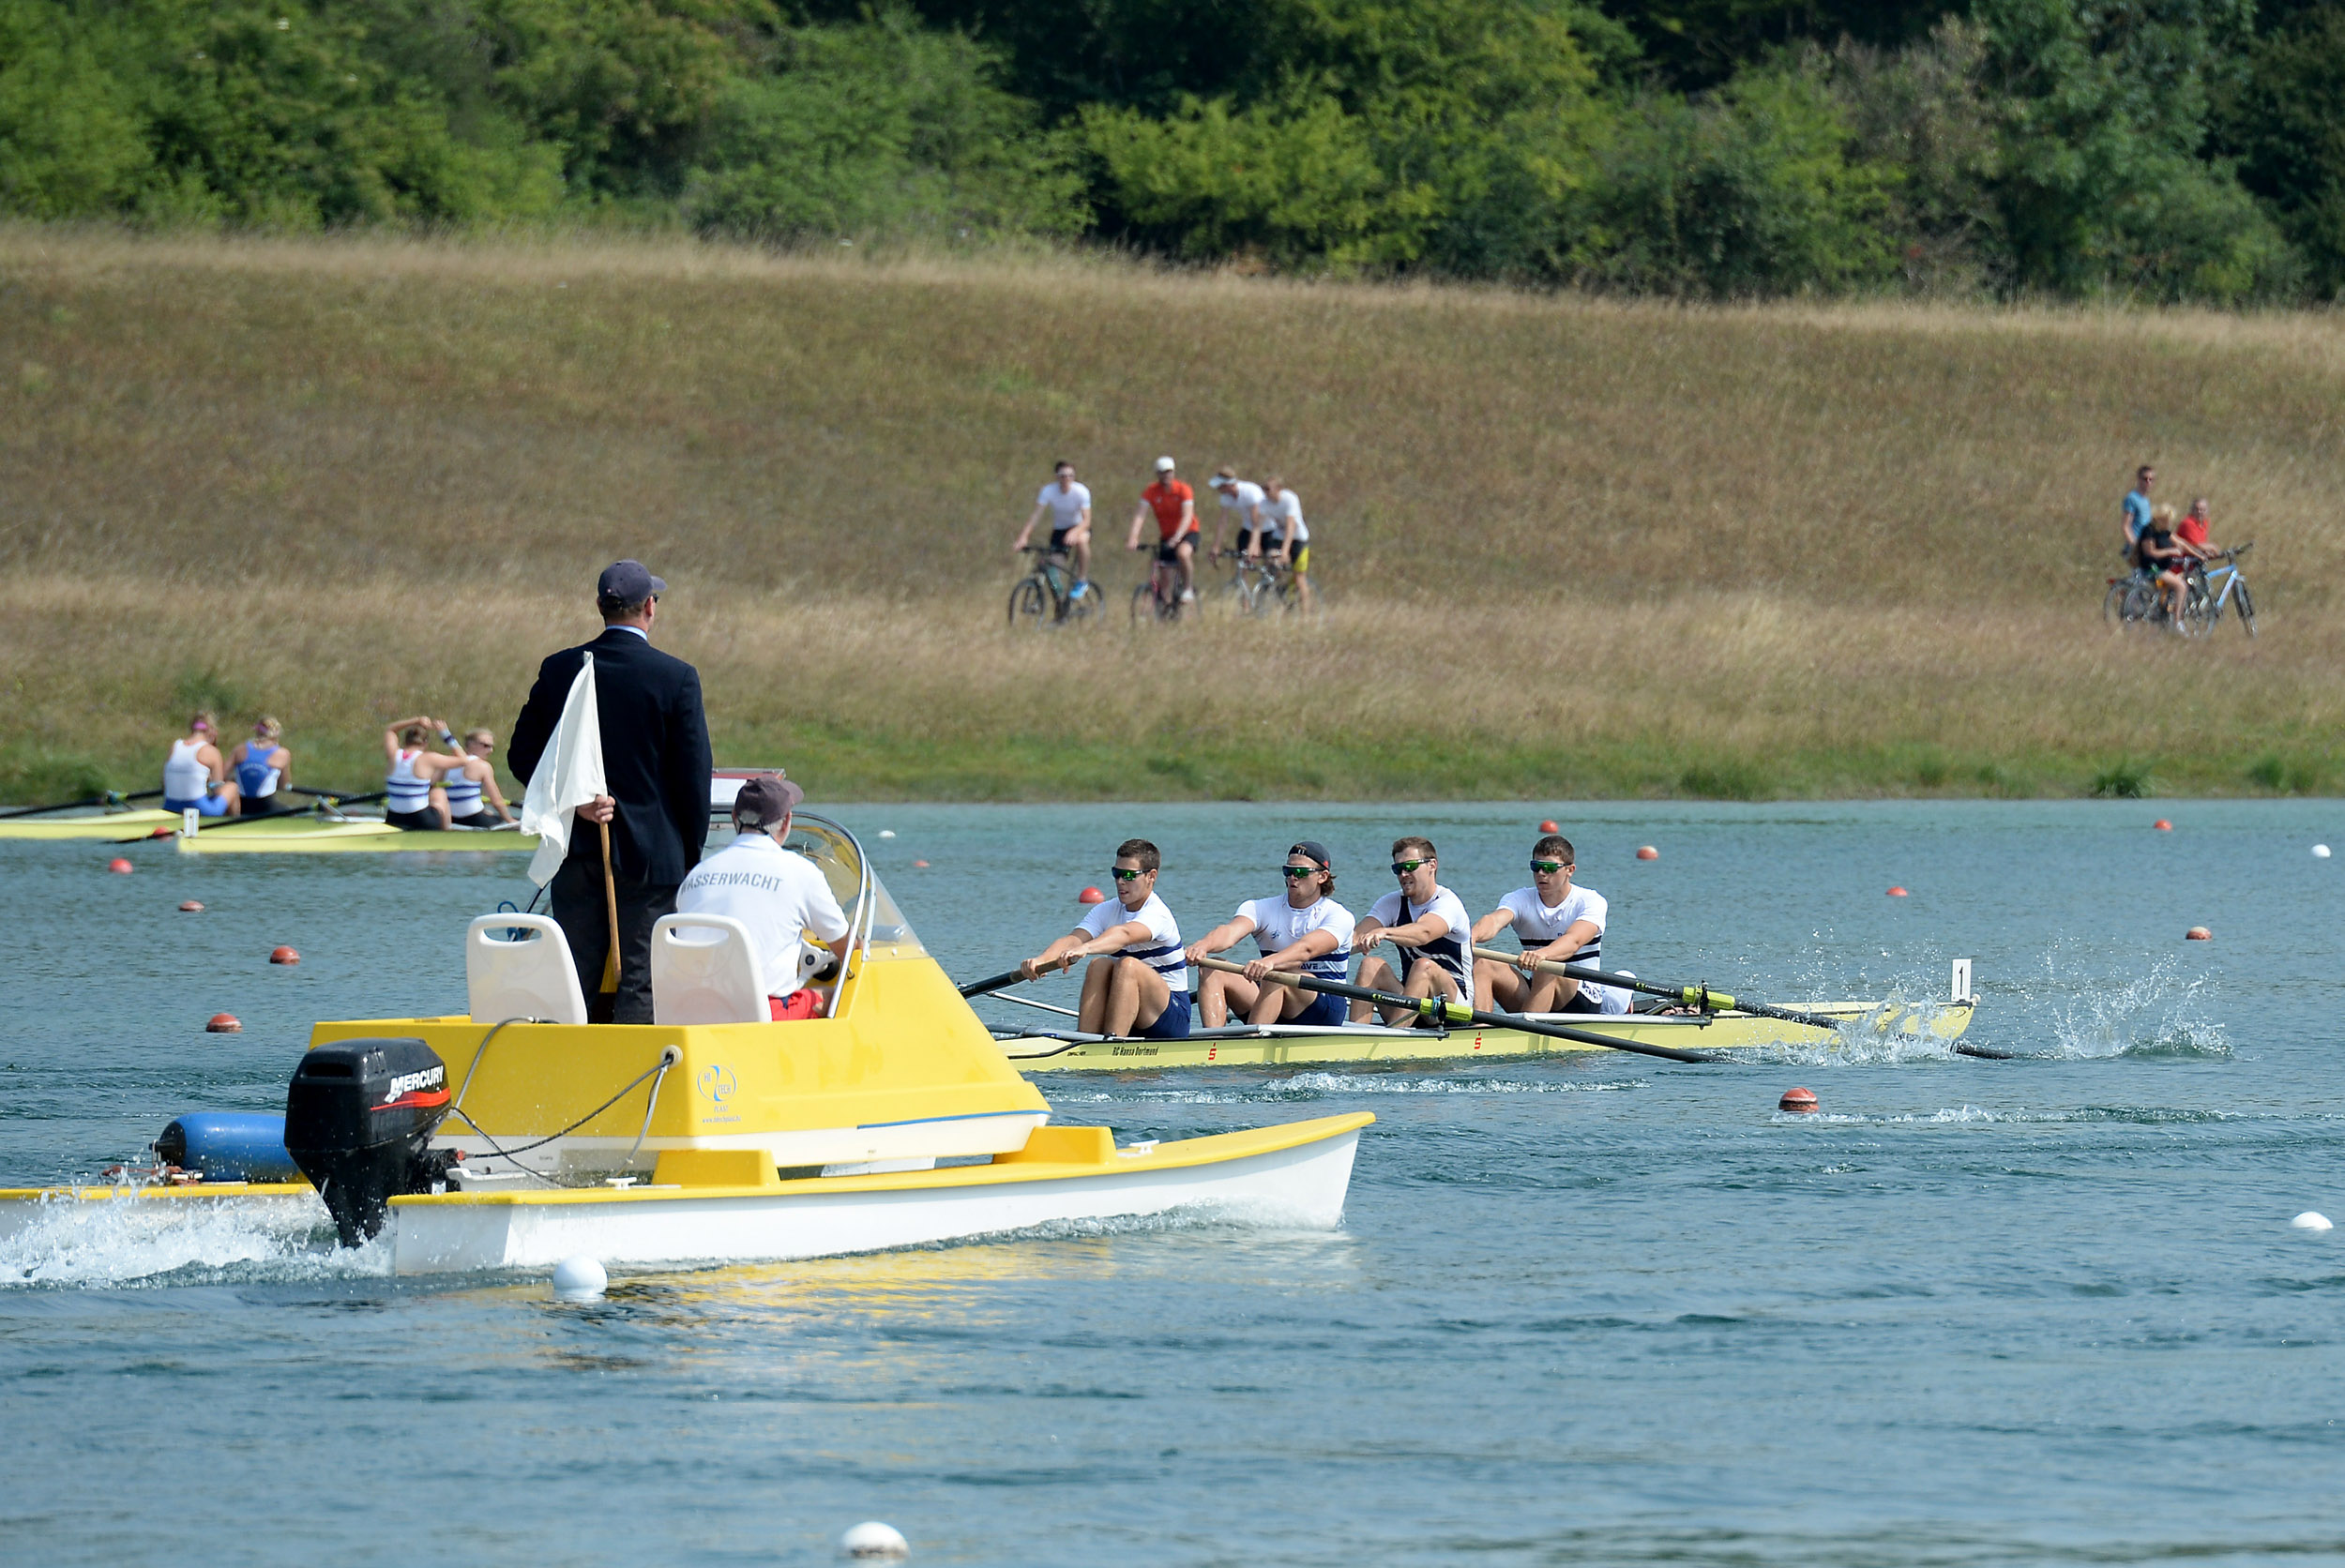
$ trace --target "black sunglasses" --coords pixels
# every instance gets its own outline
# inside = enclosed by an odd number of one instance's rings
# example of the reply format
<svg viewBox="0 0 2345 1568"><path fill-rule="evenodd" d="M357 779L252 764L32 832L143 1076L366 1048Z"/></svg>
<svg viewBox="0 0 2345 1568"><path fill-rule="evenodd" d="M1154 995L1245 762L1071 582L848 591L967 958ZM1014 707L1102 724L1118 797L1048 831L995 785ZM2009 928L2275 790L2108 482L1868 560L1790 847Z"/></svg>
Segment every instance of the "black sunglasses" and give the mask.
<svg viewBox="0 0 2345 1568"><path fill-rule="evenodd" d="M1141 870L1112 867L1111 876L1118 882L1127 882L1136 880L1146 873Z"/></svg>
<svg viewBox="0 0 2345 1568"><path fill-rule="evenodd" d="M1431 863L1430 860L1420 860L1396 861L1391 864L1391 870L1397 876L1405 875Z"/></svg>

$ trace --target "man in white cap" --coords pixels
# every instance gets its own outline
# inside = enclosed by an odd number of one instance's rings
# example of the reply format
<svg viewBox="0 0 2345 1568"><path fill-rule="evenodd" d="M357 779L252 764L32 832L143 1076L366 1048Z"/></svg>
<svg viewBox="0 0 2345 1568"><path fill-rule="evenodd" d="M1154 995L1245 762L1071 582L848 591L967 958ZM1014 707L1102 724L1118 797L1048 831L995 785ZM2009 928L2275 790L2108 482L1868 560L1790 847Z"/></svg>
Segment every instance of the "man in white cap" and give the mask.
<svg viewBox="0 0 2345 1568"><path fill-rule="evenodd" d="M1155 461L1156 481L1144 490L1131 520L1127 548L1135 551L1142 548L1142 528L1152 511L1159 531L1157 559L1177 564L1182 582L1181 602L1194 602L1194 559L1201 534L1192 489L1174 475L1174 459L1165 455Z"/></svg>
<svg viewBox="0 0 2345 1568"><path fill-rule="evenodd" d="M730 845L700 862L685 878L676 895L676 912L724 915L739 920L747 927L769 991L769 1012L776 1022L819 1017L823 998L799 985L805 932L809 931L838 957L844 956L850 925L819 868L807 857L782 847L803 790L778 773L747 779L734 801L731 817L737 835Z"/></svg>

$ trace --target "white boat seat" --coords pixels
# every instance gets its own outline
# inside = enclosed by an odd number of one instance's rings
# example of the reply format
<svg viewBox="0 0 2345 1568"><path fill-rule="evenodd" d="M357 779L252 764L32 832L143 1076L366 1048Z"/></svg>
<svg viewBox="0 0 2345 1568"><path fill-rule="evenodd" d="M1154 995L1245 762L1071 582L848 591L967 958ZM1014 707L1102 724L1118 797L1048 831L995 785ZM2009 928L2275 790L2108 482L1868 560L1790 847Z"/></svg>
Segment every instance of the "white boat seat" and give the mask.
<svg viewBox="0 0 2345 1568"><path fill-rule="evenodd" d="M470 1017L477 1023L495 1023L519 1017L567 1024L586 1024L589 1017L572 955L559 925L546 915L507 912L479 916L469 923L465 946ZM528 935L508 936L508 931L522 931Z"/></svg>
<svg viewBox="0 0 2345 1568"><path fill-rule="evenodd" d="M746 924L728 915L673 913L658 918L652 931L650 971L655 1024L682 1025L771 1021L771 1016L762 970Z"/></svg>

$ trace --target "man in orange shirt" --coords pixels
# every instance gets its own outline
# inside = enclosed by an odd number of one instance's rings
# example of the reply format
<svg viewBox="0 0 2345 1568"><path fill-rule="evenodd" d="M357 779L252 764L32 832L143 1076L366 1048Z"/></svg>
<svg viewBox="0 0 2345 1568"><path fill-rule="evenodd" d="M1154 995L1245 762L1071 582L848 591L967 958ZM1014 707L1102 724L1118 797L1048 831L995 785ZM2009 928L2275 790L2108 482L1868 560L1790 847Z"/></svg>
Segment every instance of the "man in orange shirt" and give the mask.
<svg viewBox="0 0 2345 1568"><path fill-rule="evenodd" d="M1142 499L1133 515L1127 547L1134 551L1142 548L1142 526L1152 510L1159 529L1158 560L1177 563L1182 583L1181 602L1195 602L1193 561L1202 532L1196 518L1193 490L1174 476L1174 459L1165 456L1156 460L1156 482L1143 490Z"/></svg>

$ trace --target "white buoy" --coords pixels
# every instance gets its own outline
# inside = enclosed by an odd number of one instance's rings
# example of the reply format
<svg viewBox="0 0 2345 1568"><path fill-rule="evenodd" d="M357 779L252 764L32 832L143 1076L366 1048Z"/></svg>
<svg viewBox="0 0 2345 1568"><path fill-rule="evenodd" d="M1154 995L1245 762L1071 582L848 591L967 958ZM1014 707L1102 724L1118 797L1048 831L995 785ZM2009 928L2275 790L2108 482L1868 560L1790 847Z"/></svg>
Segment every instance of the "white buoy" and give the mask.
<svg viewBox="0 0 2345 1568"><path fill-rule="evenodd" d="M895 833L891 830L883 830L878 834L878 837L885 839L891 839L897 837Z"/></svg>
<svg viewBox="0 0 2345 1568"><path fill-rule="evenodd" d="M908 1544L902 1534L890 1525L878 1521L865 1521L852 1527L842 1534L840 1543L840 1552L849 1558L862 1560L892 1560L907 1558L910 1554Z"/></svg>
<svg viewBox="0 0 2345 1568"><path fill-rule="evenodd" d="M2314 858L2330 858L2332 852L2326 844L2315 844L2310 851Z"/></svg>
<svg viewBox="0 0 2345 1568"><path fill-rule="evenodd" d="M589 1301L601 1297L607 1289L608 1276L604 1267L594 1258L581 1256L566 1259L557 1265L552 1275L552 1285L557 1299L567 1301Z"/></svg>
<svg viewBox="0 0 2345 1568"><path fill-rule="evenodd" d="M2332 1222L2324 1215L2315 1211L2307 1211L2295 1216L2291 1222L2292 1228L2310 1232L2325 1232L2332 1229Z"/></svg>

